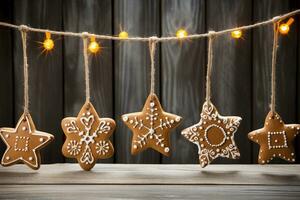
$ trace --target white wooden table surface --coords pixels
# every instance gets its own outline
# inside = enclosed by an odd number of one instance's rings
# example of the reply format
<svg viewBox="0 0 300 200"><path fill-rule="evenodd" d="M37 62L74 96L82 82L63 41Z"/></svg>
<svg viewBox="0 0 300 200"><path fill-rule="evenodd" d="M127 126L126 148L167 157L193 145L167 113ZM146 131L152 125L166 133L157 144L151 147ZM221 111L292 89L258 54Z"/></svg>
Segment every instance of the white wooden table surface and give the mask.
<svg viewBox="0 0 300 200"><path fill-rule="evenodd" d="M50 165L42 165L39 171L34 171L22 165L13 166L8 168L0 167L0 199L83 199L87 200L94 199L200 199L292 199L300 200L300 165L211 165L202 170L199 165L166 165L98 164L89 172L82 171L77 164L52 164Z"/></svg>

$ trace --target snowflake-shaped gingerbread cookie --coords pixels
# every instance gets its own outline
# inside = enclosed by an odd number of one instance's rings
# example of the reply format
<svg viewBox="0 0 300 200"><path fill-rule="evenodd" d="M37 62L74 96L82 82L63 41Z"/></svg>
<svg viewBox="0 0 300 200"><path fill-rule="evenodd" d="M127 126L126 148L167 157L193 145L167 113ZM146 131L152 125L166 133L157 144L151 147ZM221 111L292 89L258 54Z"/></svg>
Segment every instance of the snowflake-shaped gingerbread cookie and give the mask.
<svg viewBox="0 0 300 200"><path fill-rule="evenodd" d="M154 94L150 94L147 99L144 106L142 112L131 113L129 114L123 114L122 119L127 126L133 131L131 154L136 154L148 148L152 148L157 151L167 156L170 154L169 135L170 131L180 124L182 118L179 116L163 111L163 110L157 96Z"/></svg>
<svg viewBox="0 0 300 200"><path fill-rule="evenodd" d="M62 121L62 128L66 136L66 140L62 148L63 156L70 158L76 158L80 165L84 170L90 170L95 164L97 159L103 159L111 157L114 153L114 149L112 143L108 140L114 130L116 125L114 120L109 118L99 118L98 114L93 106L90 102L86 102L79 113L77 118L71 117L64 118Z"/></svg>
<svg viewBox="0 0 300 200"><path fill-rule="evenodd" d="M200 122L192 126L187 128L182 131L182 135L190 141L198 146L199 159L201 167L205 167L218 157L223 157L227 158L236 159L240 157L239 151L234 141L234 135L238 128L240 123L241 119L240 117L232 116L220 116L214 105L210 102L205 102L202 109Z"/></svg>

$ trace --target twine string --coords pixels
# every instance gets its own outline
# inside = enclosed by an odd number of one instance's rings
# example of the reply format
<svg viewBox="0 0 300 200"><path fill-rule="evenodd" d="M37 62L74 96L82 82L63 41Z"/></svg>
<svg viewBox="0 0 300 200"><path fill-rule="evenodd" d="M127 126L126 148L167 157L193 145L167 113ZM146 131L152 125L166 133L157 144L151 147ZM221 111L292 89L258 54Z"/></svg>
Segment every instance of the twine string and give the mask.
<svg viewBox="0 0 300 200"><path fill-rule="evenodd" d="M206 102L210 103L211 99L211 76L212 70L213 52L213 41L215 37L215 32L213 31L209 31L208 44L208 56L207 67L206 84Z"/></svg>
<svg viewBox="0 0 300 200"><path fill-rule="evenodd" d="M90 82L89 71L88 54L88 33L84 32L82 33L83 45L83 50L84 62L85 78L85 91L86 101L90 102Z"/></svg>
<svg viewBox="0 0 300 200"><path fill-rule="evenodd" d="M23 59L24 81L24 116L26 116L29 112L29 87L28 82L29 78L28 71L28 66L27 49L27 35L28 27L24 25L21 25L19 28L21 34L22 40L23 55Z"/></svg>
<svg viewBox="0 0 300 200"><path fill-rule="evenodd" d="M272 112L275 112L276 104L276 63L277 59L278 41L278 22L274 22L273 27L273 41L272 58L271 76L271 101L270 108Z"/></svg>
<svg viewBox="0 0 300 200"><path fill-rule="evenodd" d="M150 38L149 43L150 60L151 66L151 70L150 87L150 94L154 94L155 92L155 53L156 49L157 37L154 36Z"/></svg>
<svg viewBox="0 0 300 200"><path fill-rule="evenodd" d="M244 26L227 29L215 32L215 35L220 35L229 33L236 30L246 30L273 23L276 21L283 20L289 17L300 13L300 9L298 9L291 12L281 15L275 17L271 19L253 24ZM98 39L107 40L129 41L136 41L149 42L151 39L151 37L129 37L125 39L117 36L105 35L100 35L91 33L87 33L88 38L89 37L93 36ZM82 37L82 33L65 31L59 31L44 29L40 29L31 27L27 27L27 30L33 32L37 32L42 33L49 32L50 34L57 35L69 36L78 37ZM160 37L156 39L157 42L178 41L182 41L182 38L179 38L175 36L168 36L166 37ZM209 33L204 33L200 34L192 34L184 37L184 39L196 39L205 37L209 37ZM23 25L17 25L4 22L0 22L0 26L1 26L9 27L15 29L21 29L19 28Z"/></svg>

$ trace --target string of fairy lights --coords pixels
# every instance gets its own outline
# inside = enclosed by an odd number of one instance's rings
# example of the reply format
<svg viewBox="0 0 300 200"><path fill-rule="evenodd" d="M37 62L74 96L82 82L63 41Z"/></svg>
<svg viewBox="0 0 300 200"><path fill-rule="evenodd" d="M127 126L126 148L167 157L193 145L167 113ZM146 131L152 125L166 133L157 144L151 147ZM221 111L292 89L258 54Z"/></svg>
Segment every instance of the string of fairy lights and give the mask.
<svg viewBox="0 0 300 200"><path fill-rule="evenodd" d="M300 13L300 10L296 10L289 13L287 13L281 16L277 16L272 19L261 22L255 24L233 28L225 30L217 31L215 35L224 34L230 34L231 38L238 39L242 38L244 30L268 24L276 22L280 22L278 30L282 35L286 35L290 32L290 27L294 22L294 18L290 16ZM44 41L40 42L42 44L43 50L49 52L54 50L55 46L55 42L52 38L52 35L75 36L82 36L82 33L70 32L56 31L43 29L39 29L30 27L23 25L16 25L4 22L0 22L0 26L10 27L16 29L25 29L28 31L37 32L41 32L45 34ZM127 31L122 30L117 36L99 35L88 33L89 40L88 49L89 53L95 54L100 53L103 48L99 40L104 39L114 40L133 41L149 41L151 37L144 38L140 37L131 37ZM179 28L174 34L174 36L164 37L159 37L155 40L160 41L171 41L178 40L182 41L186 39L193 39L203 37L209 37L208 33L198 34L189 34L185 28Z"/></svg>
<svg viewBox="0 0 300 200"><path fill-rule="evenodd" d="M88 47L89 52L93 54L99 53L102 47L101 46L100 42L96 40L95 36L90 36L90 41ZM51 34L50 32L46 32L44 41L42 42L44 50L49 51L53 50L55 46L53 39L51 39ZM283 35L287 35L290 30L290 26L294 23L294 18L290 17L286 22L282 22L279 26L279 32ZM185 39L188 35L188 33L185 29L181 28L176 31L176 37L180 39ZM230 32L231 38L238 39L242 38L243 34L242 29L238 29ZM119 38L124 40L129 38L129 33L125 31L121 31L118 35Z"/></svg>

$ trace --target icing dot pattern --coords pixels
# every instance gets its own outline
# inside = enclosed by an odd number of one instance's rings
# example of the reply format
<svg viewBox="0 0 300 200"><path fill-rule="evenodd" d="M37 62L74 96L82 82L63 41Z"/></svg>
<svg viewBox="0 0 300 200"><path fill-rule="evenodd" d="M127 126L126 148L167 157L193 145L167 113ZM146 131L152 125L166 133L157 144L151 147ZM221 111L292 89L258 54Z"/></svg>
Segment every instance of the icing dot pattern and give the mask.
<svg viewBox="0 0 300 200"><path fill-rule="evenodd" d="M192 126L187 128L182 131L182 135L191 142L197 145L198 149L199 159L201 167L205 167L218 157L223 157L233 159L238 159L240 156L239 150L235 144L234 138L234 134L237 130L240 124L241 119L240 117L232 116L227 117L219 115L219 114L215 107L212 103L205 102L202 109L200 122Z"/></svg>
<svg viewBox="0 0 300 200"><path fill-rule="evenodd" d="M300 129L300 124L285 124L279 115L275 112L270 111L266 117L265 121L265 125L263 128L253 131L248 134L248 138L252 141L260 145L260 148L258 158L258 164L267 164L271 162L275 158L280 158L289 162L295 162L295 157L294 140Z"/></svg>
<svg viewBox="0 0 300 200"><path fill-rule="evenodd" d="M159 152L164 155L169 156L170 152L169 137L169 132L173 129L179 125L182 119L181 117L170 113L164 112L158 99L155 94L150 94L147 99L144 105L142 112L133 113L125 114L122 117L123 122L130 128L133 133L131 153L136 154L147 149L147 148L151 148Z"/></svg>

